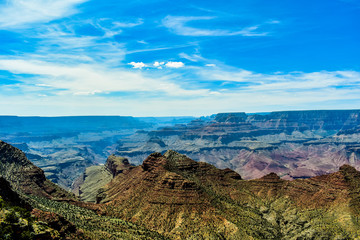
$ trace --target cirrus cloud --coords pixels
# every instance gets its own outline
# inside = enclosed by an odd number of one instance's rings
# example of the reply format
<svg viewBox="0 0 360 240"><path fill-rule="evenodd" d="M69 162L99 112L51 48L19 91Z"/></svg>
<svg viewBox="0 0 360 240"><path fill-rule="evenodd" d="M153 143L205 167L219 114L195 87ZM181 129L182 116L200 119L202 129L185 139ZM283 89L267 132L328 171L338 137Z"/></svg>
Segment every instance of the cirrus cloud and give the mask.
<svg viewBox="0 0 360 240"><path fill-rule="evenodd" d="M163 25L171 31L178 35L189 36L235 36L237 35L250 37L253 36L265 36L269 34L268 32L264 32L258 31L261 25L256 25L245 27L238 29L234 30L222 29L205 29L201 28L191 27L186 24L193 22L208 20L214 20L216 17L208 16L166 16L162 21ZM271 21L264 24L278 24L281 22L276 20Z"/></svg>
<svg viewBox="0 0 360 240"><path fill-rule="evenodd" d="M37 23L44 23L67 16L71 15L77 12L75 6L76 6L89 0L50 0L52 1L44 0L11 0L4 4L0 5L0 29L15 28L21 28L32 27L32 24Z"/></svg>

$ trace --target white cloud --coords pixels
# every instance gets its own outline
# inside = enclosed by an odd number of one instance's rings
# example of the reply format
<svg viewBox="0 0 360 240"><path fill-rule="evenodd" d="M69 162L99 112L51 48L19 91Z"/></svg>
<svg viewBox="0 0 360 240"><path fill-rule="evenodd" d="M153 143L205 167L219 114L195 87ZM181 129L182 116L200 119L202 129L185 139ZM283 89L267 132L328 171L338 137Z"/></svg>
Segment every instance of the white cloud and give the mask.
<svg viewBox="0 0 360 240"><path fill-rule="evenodd" d="M197 71L203 81L207 80L228 81L241 84L237 87L227 87L226 83L221 89L207 89L200 85L181 82L189 85L179 86L173 79L185 79L180 75L152 75L146 75L147 71L141 72L107 67L98 63L90 64L67 65L42 61L32 61L16 59L0 59L0 69L12 72L14 74L29 74L35 76L28 78L19 78L23 84L2 85L0 109L3 114L48 115L114 114L119 115L204 115L222 111L244 111L251 112L296 109L358 108L360 101L360 73L355 71L327 71L307 73L302 72L267 74L263 74L239 69L213 68L205 67L191 68L191 71ZM128 97L120 95L112 98L111 93L117 92L131 93ZM12 91L12 96L5 95ZM136 92L145 93L136 95Z"/></svg>
<svg viewBox="0 0 360 240"><path fill-rule="evenodd" d="M184 67L184 63L182 62L174 62L170 61L166 63L165 66L169 68L180 68Z"/></svg>
<svg viewBox="0 0 360 240"><path fill-rule="evenodd" d="M155 67L159 69L162 69L162 65L166 64L164 63L166 62L160 62L156 61L153 65Z"/></svg>
<svg viewBox="0 0 360 240"><path fill-rule="evenodd" d="M187 96L196 95L200 96L209 94L209 90L205 89L187 90L174 83L170 79L165 76L148 76L140 72L134 72L123 69L118 69L110 68L96 64L83 64L72 66L65 65L40 61L31 61L16 59L0 59L0 70L8 71L17 74L31 74L36 76L22 79L21 90L28 92L35 92L39 91L39 87L51 91L56 95L60 96L75 95L93 95L99 93L126 92L156 92L171 96Z"/></svg>
<svg viewBox="0 0 360 240"><path fill-rule="evenodd" d="M156 61L153 65L154 67L158 67L165 64L165 62L160 62Z"/></svg>
<svg viewBox="0 0 360 240"><path fill-rule="evenodd" d="M127 63L132 66L136 69L141 69L145 67L153 67L158 69L162 69L163 66L165 66L168 68L181 68L185 66L186 65L182 62L177 62L169 61L165 63L166 62L162 62L156 61L151 65L149 65L142 62L133 62Z"/></svg>
<svg viewBox="0 0 360 240"><path fill-rule="evenodd" d="M143 67L147 67L147 65L142 62L131 62L127 64L134 66L133 67L133 68L138 69L142 69Z"/></svg>
<svg viewBox="0 0 360 240"><path fill-rule="evenodd" d="M239 30L209 29L205 29L193 27L186 26L187 23L192 22L204 20L212 20L216 17L204 16L199 17L189 16L167 16L162 20L163 25L169 29L176 34L180 35L189 36L233 36L237 35L246 36L265 36L269 34L266 32L257 32L260 25L251 26L242 28Z"/></svg>
<svg viewBox="0 0 360 240"><path fill-rule="evenodd" d="M87 115L121 115L144 116L185 115L193 115L195 116L208 115L218 112L234 111L257 112L284 110L311 109L358 108L360 102L358 89L353 89L349 92L343 90L333 91L327 89L323 91L311 91L301 94L279 92L275 94L272 92L244 92L240 91L229 93L213 94L203 95L200 97L175 98L149 97L144 95L135 97L133 96L127 98L121 96L114 98L104 97L97 95L59 95L43 97L25 95L20 98L17 96L4 96L2 91L0 96L3 100L0 104L0 109L3 114L16 115Z"/></svg>
<svg viewBox="0 0 360 240"><path fill-rule="evenodd" d="M207 64L204 66L209 67L216 67L216 64Z"/></svg>
<svg viewBox="0 0 360 240"><path fill-rule="evenodd" d="M33 23L44 23L71 15L77 12L75 8L77 5L87 1L87 0L22 0L10 0L0 6L0 29L15 28L20 28L33 27Z"/></svg>
<svg viewBox="0 0 360 240"><path fill-rule="evenodd" d="M176 62L170 61L166 63L164 62L155 61L152 65L149 65L142 62L133 62L127 63L132 66L136 69L141 69L145 67L153 67L158 69L162 69L163 66L165 66L168 68L181 68L185 66L186 65L182 62Z"/></svg>

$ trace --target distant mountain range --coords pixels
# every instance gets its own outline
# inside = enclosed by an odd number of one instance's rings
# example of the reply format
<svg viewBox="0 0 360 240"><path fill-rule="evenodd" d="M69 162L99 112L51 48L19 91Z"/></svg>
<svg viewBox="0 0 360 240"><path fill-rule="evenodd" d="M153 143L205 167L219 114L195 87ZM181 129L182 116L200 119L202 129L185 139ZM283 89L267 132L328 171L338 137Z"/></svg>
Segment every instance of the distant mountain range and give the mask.
<svg viewBox="0 0 360 240"><path fill-rule="evenodd" d="M307 178L336 171L344 164L350 164L356 168L360 169L360 110L319 110L317 111L287 111L256 114L234 113L220 113L207 118L196 119L187 124L182 124L150 131L139 131L135 134L120 140L116 149L116 154L127 158L132 162L140 164L146 156L155 151L162 153L170 149L183 153L195 160L211 163L220 168L229 168L236 171L245 179L258 178L275 171L282 179Z"/></svg>
<svg viewBox="0 0 360 240"><path fill-rule="evenodd" d="M79 201L75 196L58 187L45 178L44 173L30 162L22 151L0 140L0 238L15 239L239 239L358 239L360 235L360 172L349 165L343 165L337 172L312 178L290 181L280 179L278 175L271 173L258 179L245 180L237 173L230 169L219 169L208 163L195 161L174 151L150 154L140 166L133 166L127 159L114 156L110 157L105 165L95 171L106 171L109 179L91 190L91 184L87 184L84 189L84 183L98 180L99 175L95 174L86 175L83 183L79 184L81 189L95 192L95 203Z"/></svg>
<svg viewBox="0 0 360 240"><path fill-rule="evenodd" d="M117 141L140 130L149 130L164 126L190 122L195 118L189 117L146 117L138 118L122 116L87 116L65 117L32 117L0 116L0 139L8 142L25 152L26 156L39 167L43 169L47 177L52 181L70 190L73 181L83 173L87 167L105 162L108 156L114 152L114 148L117 144Z"/></svg>
<svg viewBox="0 0 360 240"><path fill-rule="evenodd" d="M312 111L290 111L263 113L221 113L195 119L191 117L146 117L142 118L111 116L47 117L26 117L0 116L0 138L24 151L27 157L44 171L46 176L52 181L67 189L75 189L77 179L84 173L86 168L104 163L109 155L114 154L127 158L134 164L140 164L150 153L172 150L185 154L195 160L211 163L219 168L229 168L237 172L245 179L259 178L271 172L275 172L283 179L307 178L337 171L344 164L349 164L359 169L360 145L360 110L317 110Z"/></svg>

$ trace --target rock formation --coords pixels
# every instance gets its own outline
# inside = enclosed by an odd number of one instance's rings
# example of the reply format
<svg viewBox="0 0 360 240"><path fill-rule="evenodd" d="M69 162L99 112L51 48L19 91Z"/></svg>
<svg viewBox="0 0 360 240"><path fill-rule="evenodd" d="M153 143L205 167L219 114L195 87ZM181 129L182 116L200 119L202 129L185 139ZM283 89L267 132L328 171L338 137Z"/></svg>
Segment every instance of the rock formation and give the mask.
<svg viewBox="0 0 360 240"><path fill-rule="evenodd" d="M172 239L186 239L192 236L208 239L280 239L343 238L357 236L358 220L360 206L358 186L360 179L360 174L355 168L345 165L337 172L308 179L290 181L284 180L274 173L252 180L242 180L239 174L229 169L220 170L207 163L194 161L183 155L173 151L168 151L164 154L154 153L148 156L141 165L130 169L115 176L109 184L105 186L103 192L97 197L100 204L106 206L104 210L107 215L118 217L156 231Z"/></svg>
<svg viewBox="0 0 360 240"><path fill-rule="evenodd" d="M72 199L75 197L73 195L62 189L50 181L46 179L43 170L37 167L30 162L22 151L0 140L0 175L6 180L10 183L11 187L16 190L20 190L26 194L31 194L48 198L53 199L53 198L60 199Z"/></svg>
<svg viewBox="0 0 360 240"><path fill-rule="evenodd" d="M85 173L77 179L74 183L72 187L72 192L79 196L82 201L89 202L96 202L96 197L100 190L101 193L103 187L108 183L116 176L121 173L134 167L132 166L126 158L118 157L120 156L110 155L106 161L105 165L101 165L93 166L86 168Z"/></svg>
<svg viewBox="0 0 360 240"><path fill-rule="evenodd" d="M64 239L74 240L79 239L102 239L106 238L117 239L164 239L160 234L147 229L114 217L108 217L94 213L98 210L101 214L101 206L92 205L78 201L73 195L46 179L45 175L41 169L35 166L27 159L22 151L4 142L0 141L0 239L8 239L27 240L31 239L46 240L51 239L55 240Z"/></svg>
<svg viewBox="0 0 360 240"><path fill-rule="evenodd" d="M105 168L112 180L105 185L97 196L98 204L80 202L75 199L61 198L61 194L64 190L54 188L53 184L48 182L41 171L30 163L21 151L3 142L0 142L1 175L0 182L0 238L27 239L174 239L331 239L356 239L360 237L359 227L360 223L360 172L350 165L343 165L338 172L309 178L290 181L282 179L275 173L271 173L258 179L244 181L239 174L229 169L219 169L207 163L195 161L186 156L170 150L164 154L154 153L148 156L141 165L135 167L129 164L124 158L111 156ZM87 181L94 177L94 184L98 175L89 173ZM28 209L19 208L20 204ZM14 176L21 178L18 182ZM23 173L21 177L19 171Z"/></svg>
<svg viewBox="0 0 360 240"><path fill-rule="evenodd" d="M265 114L219 113L208 119L197 119L186 125L179 125L172 127L162 128L155 131L141 132L122 140L117 148L117 155L121 155L138 164L149 154L154 151L163 152L173 149L190 157L194 160L207 162L221 168L229 168L236 171L245 179L253 179L274 172L284 179L290 179L307 178L337 171L344 164L350 164L360 170L360 134L359 130L360 122L360 110L321 110L317 111L294 111L274 112Z"/></svg>

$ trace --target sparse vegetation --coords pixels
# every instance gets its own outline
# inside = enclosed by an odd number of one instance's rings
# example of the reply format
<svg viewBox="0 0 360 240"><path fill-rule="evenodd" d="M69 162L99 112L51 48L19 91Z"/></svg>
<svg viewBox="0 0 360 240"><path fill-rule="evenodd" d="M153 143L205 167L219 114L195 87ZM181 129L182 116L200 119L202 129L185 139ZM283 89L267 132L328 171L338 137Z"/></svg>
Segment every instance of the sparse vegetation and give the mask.
<svg viewBox="0 0 360 240"><path fill-rule="evenodd" d="M39 177L44 184L36 185L34 193L24 193L21 183L17 181L11 184L4 178L0 176L0 239L129 239L251 239L356 239L360 237L359 217L360 201L360 173L350 166L343 166L339 172L310 179L290 181L281 180L275 173L256 180L241 180L240 176L229 169L220 170L209 164L196 162L173 151L169 151L163 155L159 153L152 154L145 160L143 165L118 172L111 182L102 189L103 199L106 203L88 204L80 202L66 192L45 179L39 171L32 179ZM13 156L12 160L16 166L16 156L9 149L9 156ZM28 184L33 184L28 176L24 176ZM30 163L20 154L22 160L31 167ZM11 188L16 185L16 191ZM20 169L15 166L12 170Z"/></svg>
<svg viewBox="0 0 360 240"><path fill-rule="evenodd" d="M166 239L158 233L150 231L143 227L138 226L132 223L117 218L100 215L91 210L73 205L65 202L57 202L42 197L30 196L29 200L31 201L32 205L44 211L53 212L62 216L78 228L83 230L85 236L91 239L105 239L111 237L115 239Z"/></svg>
<svg viewBox="0 0 360 240"><path fill-rule="evenodd" d="M0 240L7 239L22 240L33 239L35 235L32 225L34 224L34 219L30 217L30 212L27 210L18 206L13 206L10 202L4 201L0 196Z"/></svg>

